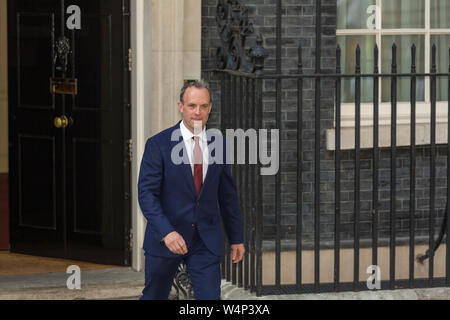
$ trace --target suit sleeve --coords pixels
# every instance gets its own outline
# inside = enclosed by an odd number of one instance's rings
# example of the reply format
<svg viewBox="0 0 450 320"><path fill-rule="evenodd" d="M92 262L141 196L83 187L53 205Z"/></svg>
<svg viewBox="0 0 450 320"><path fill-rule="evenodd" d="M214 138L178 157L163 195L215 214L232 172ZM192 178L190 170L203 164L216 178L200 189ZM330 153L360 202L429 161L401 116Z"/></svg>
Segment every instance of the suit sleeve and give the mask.
<svg viewBox="0 0 450 320"><path fill-rule="evenodd" d="M146 219L151 231L155 234L158 241L162 239L168 234L175 231L162 209L160 200L163 177L163 161L159 147L152 139L148 139L141 164L138 185L138 198L141 210Z"/></svg>
<svg viewBox="0 0 450 320"><path fill-rule="evenodd" d="M237 189L230 171L229 165L225 163L220 177L218 201L219 199L219 206L225 230L228 236L230 244L240 244L244 243L243 234L242 217L239 204Z"/></svg>

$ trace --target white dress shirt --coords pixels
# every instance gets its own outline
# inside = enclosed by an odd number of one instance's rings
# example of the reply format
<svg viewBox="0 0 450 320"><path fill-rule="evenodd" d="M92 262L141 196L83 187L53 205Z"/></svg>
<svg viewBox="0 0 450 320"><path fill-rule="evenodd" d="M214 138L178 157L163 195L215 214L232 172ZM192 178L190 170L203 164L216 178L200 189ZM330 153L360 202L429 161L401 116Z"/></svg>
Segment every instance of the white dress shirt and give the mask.
<svg viewBox="0 0 450 320"><path fill-rule="evenodd" d="M192 174L194 174L193 154L194 148L195 143L193 138L194 134L190 130L186 128L183 121L181 121L180 128L188 155L188 156L192 171ZM202 151L203 161L202 167L203 171L203 183L207 173L209 161L209 153L207 140L206 129L202 129L204 130L199 134L199 141L200 147Z"/></svg>

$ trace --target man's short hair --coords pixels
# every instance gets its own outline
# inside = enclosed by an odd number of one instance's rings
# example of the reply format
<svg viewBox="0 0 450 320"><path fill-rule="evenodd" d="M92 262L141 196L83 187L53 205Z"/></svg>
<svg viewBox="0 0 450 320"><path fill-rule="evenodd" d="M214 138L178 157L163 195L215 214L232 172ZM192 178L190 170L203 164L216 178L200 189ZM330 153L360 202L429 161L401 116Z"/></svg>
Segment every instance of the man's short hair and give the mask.
<svg viewBox="0 0 450 320"><path fill-rule="evenodd" d="M206 81L202 80L195 80L197 81L192 81L186 82L182 89L181 88L180 96L180 100L184 105L184 97L185 93L188 88L194 87L198 89L206 89L208 92L210 96L210 103L212 99L211 96L211 92L209 88L209 84Z"/></svg>

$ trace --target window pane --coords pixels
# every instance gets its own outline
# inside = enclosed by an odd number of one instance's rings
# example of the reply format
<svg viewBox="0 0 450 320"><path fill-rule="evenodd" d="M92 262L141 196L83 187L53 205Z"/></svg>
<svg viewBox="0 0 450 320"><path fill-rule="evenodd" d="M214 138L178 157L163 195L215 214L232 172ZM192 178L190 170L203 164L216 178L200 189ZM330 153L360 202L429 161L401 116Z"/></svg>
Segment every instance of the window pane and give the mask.
<svg viewBox="0 0 450 320"><path fill-rule="evenodd" d="M447 73L449 69L449 57L450 39L450 35L431 35L431 44L436 44L437 50L436 62L437 64L437 73ZM448 101L448 77L438 77L437 84L437 101ZM430 57L430 66L431 64L431 55Z"/></svg>
<svg viewBox="0 0 450 320"><path fill-rule="evenodd" d="M369 19L373 20L372 15L375 14L375 10L370 10L375 4L377 0L337 0L337 29L364 29L368 28L367 24ZM369 13L367 12L369 8Z"/></svg>
<svg viewBox="0 0 450 320"><path fill-rule="evenodd" d="M411 48L414 43L416 47L416 73L424 73L425 50L424 49L424 35L396 35L394 36L382 36L382 72L385 73L390 74L392 70L392 45L395 43L397 47L397 73L410 73L412 61L411 58ZM410 91L411 77L399 77L397 83L397 98L399 102L410 101ZM387 102L391 101L391 78L383 78L382 83L382 101ZM417 94L417 101L424 101L424 77L418 77L416 90Z"/></svg>
<svg viewBox="0 0 450 320"><path fill-rule="evenodd" d="M450 1L446 0L431 0L430 4L431 6L431 28L450 28Z"/></svg>
<svg viewBox="0 0 450 320"><path fill-rule="evenodd" d="M425 28L425 0L383 0L382 5L382 28L394 29L401 28Z"/></svg>
<svg viewBox="0 0 450 320"><path fill-rule="evenodd" d="M372 73L374 68L374 47L377 39L372 35L365 36L363 35L359 36L337 36L337 42L341 49L341 72L345 74L354 74L356 67L356 50L358 43L361 50L361 73ZM355 78L346 79L342 79L341 86L341 102L355 102ZM373 101L373 79L367 78L361 78L361 102L369 102Z"/></svg>

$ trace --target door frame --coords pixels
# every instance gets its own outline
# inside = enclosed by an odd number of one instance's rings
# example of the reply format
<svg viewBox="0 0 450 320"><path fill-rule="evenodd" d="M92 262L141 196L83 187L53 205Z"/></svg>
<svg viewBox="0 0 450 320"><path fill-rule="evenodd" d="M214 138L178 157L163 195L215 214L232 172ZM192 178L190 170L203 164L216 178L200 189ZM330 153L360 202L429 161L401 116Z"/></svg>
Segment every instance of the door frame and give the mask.
<svg viewBox="0 0 450 320"><path fill-rule="evenodd" d="M139 208L139 204L137 198L137 185L140 163L145 147L145 143L150 131L149 121L145 121L150 113L148 111L151 106L149 91L145 89L151 87L151 73L144 70L149 70L152 62L151 55L143 53L152 51L152 45L151 40L145 36L152 33L152 13L151 6L146 5L145 0L130 0L130 18L129 29L132 67L130 85L131 117L130 122L131 138L133 142L133 155L131 164L130 189L131 199L130 204L131 224L129 227L131 250L131 267L137 271L142 271L144 267L144 254L142 249L142 245L145 231L146 222ZM4 23L7 23L7 10L1 11L5 18ZM6 8L8 0L0 0ZM8 126L10 127L11 120L8 112ZM7 45L7 33L5 40Z"/></svg>
<svg viewBox="0 0 450 320"><path fill-rule="evenodd" d="M129 50L131 47L131 24L130 3L135 0L121 0L122 6L123 32L122 46L123 50L123 61L126 66L123 70L123 75L124 105L123 112L124 130L123 135L124 139L123 156L124 163L122 175L124 180L123 216L124 222L125 236L123 240L125 244L124 249L125 260L124 264L131 265L133 262L134 255L132 251L135 247L132 242L132 223L133 219L132 212L132 195L131 191L132 179L132 159L128 158L129 151L128 147L132 137L132 124L131 117L132 107L131 99L132 95L131 80L131 73L128 68L129 54ZM11 165L12 154L9 150L13 147L12 132L12 120L11 113L8 111L8 153L9 173ZM8 2L13 0L0 0L0 17L7 27L8 7ZM11 216L12 212L10 204L9 209L9 235L11 238ZM11 184L11 179L9 179L9 202L11 203L12 199ZM5 37L6 44L6 60L8 56L8 30ZM6 72L6 82L8 86L9 79ZM8 72L8 62L6 65Z"/></svg>
<svg viewBox="0 0 450 320"><path fill-rule="evenodd" d="M124 176L124 210L125 246L125 256L127 260L126 265L131 266L133 262L132 227L132 158L133 160L132 153L132 120L131 116L132 112L132 77L130 68L131 32L131 0L122 0L123 35L123 56L124 60L128 60L128 70L123 70L123 78L124 88L127 92L124 95L124 104L127 106L124 109L124 136L126 139L125 145L131 149L130 151L125 148L125 155L128 151L129 156L128 160L126 154L123 158L127 159L123 172Z"/></svg>
<svg viewBox="0 0 450 320"><path fill-rule="evenodd" d="M147 36L152 34L152 6L145 3L148 0L131 0L130 7L131 26L130 30L132 54L131 89L131 107L132 111L131 124L133 147L133 156L131 166L131 209L132 223L131 228L132 242L132 268L137 271L143 271L145 262L142 246L145 230L146 222L140 210L137 195L137 184L141 159L144 152L146 140L150 132L149 118L151 105L151 97L147 88L151 88L151 71L152 55L147 53L152 52L152 44L151 37Z"/></svg>
<svg viewBox="0 0 450 320"><path fill-rule="evenodd" d="M194 0L185 2L176 0L159 0L155 1L141 0L130 0L132 64L132 87L131 91L133 156L132 167L132 253L132 265L135 270L143 270L145 261L142 246L145 233L146 221L140 210L137 195L137 183L139 170L147 139L162 130L176 124L181 118L176 106L179 98L179 91L185 79L201 78L201 70L197 70L198 74L189 68L185 70L184 66L185 60L192 57L192 47L186 48L182 39L189 42L194 27L197 31L196 36L201 38L201 19L196 18L193 23L193 17L201 16L201 2ZM168 39L161 30L172 30L174 36ZM184 63L171 63L176 60Z"/></svg>

